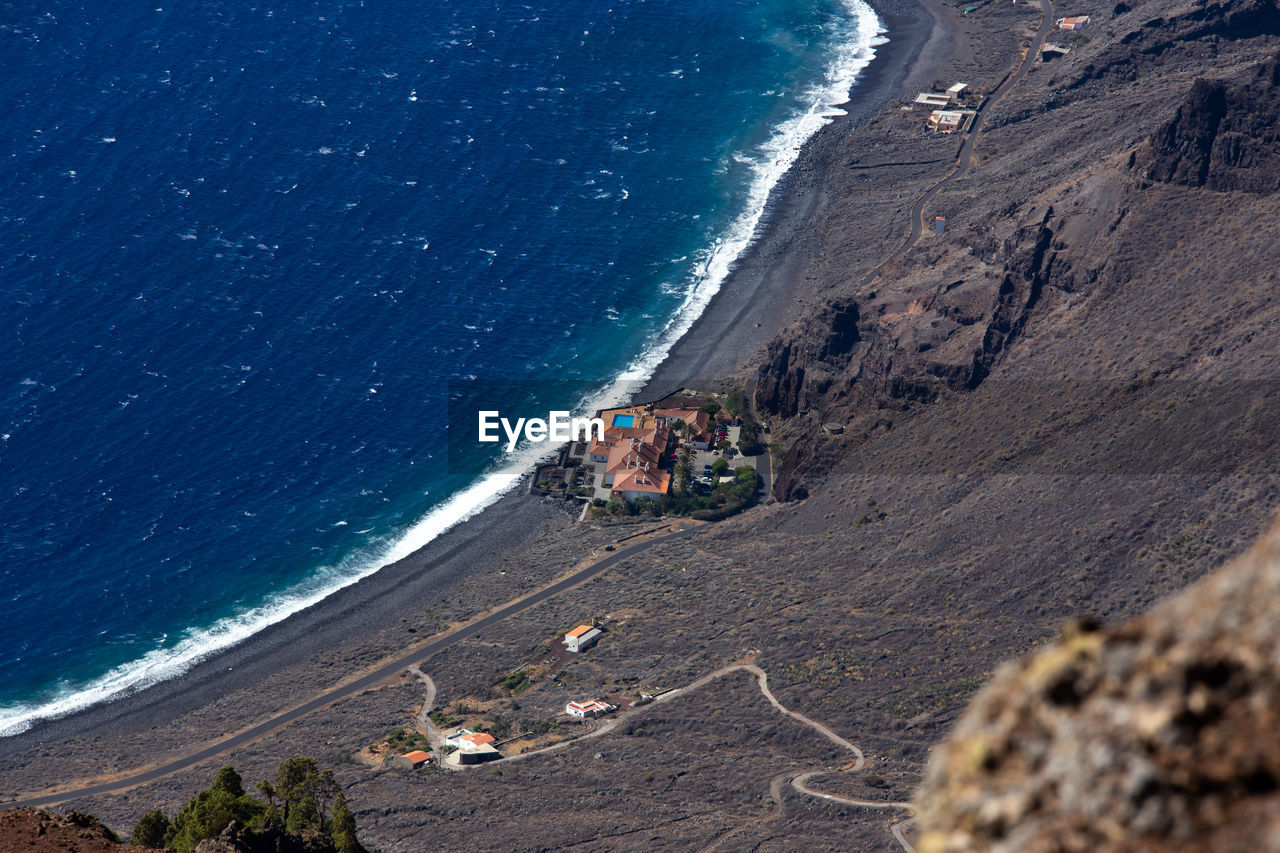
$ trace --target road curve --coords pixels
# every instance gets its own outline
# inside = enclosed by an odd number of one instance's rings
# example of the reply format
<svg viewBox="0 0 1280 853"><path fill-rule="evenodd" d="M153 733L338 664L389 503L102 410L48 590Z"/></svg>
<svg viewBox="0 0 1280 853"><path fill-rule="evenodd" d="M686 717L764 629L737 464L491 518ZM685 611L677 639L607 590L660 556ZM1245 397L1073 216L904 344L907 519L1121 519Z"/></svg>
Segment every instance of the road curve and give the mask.
<svg viewBox="0 0 1280 853"><path fill-rule="evenodd" d="M5 807L42 808L89 796L116 793L156 781L189 769L212 758L260 739L309 714L376 686L417 662L449 648L511 617L596 577L619 563L653 546L689 536L701 525L686 527L619 549L600 560L512 601L485 615L373 667L352 680L324 691L308 701L285 710L218 741L156 766L141 769L107 781L97 782L90 780L71 784L65 788L27 795L0 804Z"/></svg>
<svg viewBox="0 0 1280 853"><path fill-rule="evenodd" d="M893 836L899 843L906 853L916 853L916 849L905 836L905 832L906 828L914 823L914 818L904 821L891 824L891 832Z"/></svg>
<svg viewBox="0 0 1280 853"><path fill-rule="evenodd" d="M741 671L751 672L756 678L757 685L768 702L779 712L814 730L828 740L853 754L856 759L844 772L856 772L865 768L865 757L860 748L828 727L784 706L769 689L767 672L755 664L741 663L725 666L695 680L684 687L669 692L657 698L652 705L673 700L727 675ZM911 803L858 800L813 790L805 784L813 777L834 772L824 770L799 773L792 771L776 776L770 781L769 792L775 804L767 815L744 822L702 849L699 853L710 853L753 822L773 820L781 815L784 786L789 782L797 793L851 806L876 809L913 809ZM565 748L584 740L603 736L613 731L628 718L645 712L650 705L634 707L614 717L591 732L538 749L489 762L483 765L443 765L455 770L469 770L528 759ZM914 849L902 834L898 824L892 824L891 833L908 853L914 853ZM415 668L416 672L429 683L429 679Z"/></svg>
<svg viewBox="0 0 1280 853"><path fill-rule="evenodd" d="M837 802L852 806L877 809L900 809L909 810L913 808L912 804L904 802L870 801L853 799L813 790L808 787L806 783L815 776L827 775L828 771L812 771L795 776L791 780L791 786L799 793L830 801Z"/></svg>

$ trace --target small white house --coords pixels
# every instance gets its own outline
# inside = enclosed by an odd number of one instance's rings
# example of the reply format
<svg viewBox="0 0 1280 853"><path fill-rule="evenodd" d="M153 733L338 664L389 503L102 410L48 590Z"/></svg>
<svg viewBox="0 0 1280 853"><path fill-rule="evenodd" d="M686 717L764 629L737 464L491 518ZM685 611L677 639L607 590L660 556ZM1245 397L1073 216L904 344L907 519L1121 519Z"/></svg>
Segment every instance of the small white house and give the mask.
<svg viewBox="0 0 1280 853"><path fill-rule="evenodd" d="M570 702L565 706L566 713L572 716L581 718L594 717L615 711L618 706L596 699L581 703L577 702Z"/></svg>
<svg viewBox="0 0 1280 853"><path fill-rule="evenodd" d="M595 644L602 632L598 629L590 625L580 625L565 634L564 642L569 652L577 652L584 651Z"/></svg>

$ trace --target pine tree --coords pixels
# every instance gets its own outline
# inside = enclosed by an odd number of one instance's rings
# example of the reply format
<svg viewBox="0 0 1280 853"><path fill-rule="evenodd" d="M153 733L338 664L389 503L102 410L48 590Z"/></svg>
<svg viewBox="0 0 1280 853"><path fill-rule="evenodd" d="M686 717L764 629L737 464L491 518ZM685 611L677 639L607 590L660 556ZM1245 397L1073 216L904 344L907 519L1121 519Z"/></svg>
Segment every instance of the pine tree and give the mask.
<svg viewBox="0 0 1280 853"><path fill-rule="evenodd" d="M334 799L333 812L330 835L338 853L364 853L363 849L357 840L355 819L347 804L344 793L339 791Z"/></svg>

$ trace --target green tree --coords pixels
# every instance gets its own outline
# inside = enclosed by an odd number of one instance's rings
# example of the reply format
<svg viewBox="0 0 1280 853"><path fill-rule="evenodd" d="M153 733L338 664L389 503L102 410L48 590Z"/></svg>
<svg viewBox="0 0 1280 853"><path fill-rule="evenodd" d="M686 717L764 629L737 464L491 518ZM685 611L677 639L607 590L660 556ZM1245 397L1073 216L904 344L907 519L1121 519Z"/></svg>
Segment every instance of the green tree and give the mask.
<svg viewBox="0 0 1280 853"><path fill-rule="evenodd" d="M711 470L713 475L717 477L723 476L730 468L728 461L723 458L718 458L712 462Z"/></svg>
<svg viewBox="0 0 1280 853"><path fill-rule="evenodd" d="M759 424L748 414L743 419L739 434L738 447L740 452L745 456L753 456L763 452L764 448L759 441Z"/></svg>
<svg viewBox="0 0 1280 853"><path fill-rule="evenodd" d="M714 401L712 401L700 407L699 411L714 416L720 412L721 408L720 404Z"/></svg>
<svg viewBox="0 0 1280 853"><path fill-rule="evenodd" d="M193 850L202 840L217 837L233 820L246 827L258 824L266 810L265 804L253 797L242 794L237 796L228 789L229 776L225 776L208 789L200 792L185 805L174 818L166 841L167 845L183 853Z"/></svg>
<svg viewBox="0 0 1280 853"><path fill-rule="evenodd" d="M357 838L355 819L349 808L344 794L340 791L335 796L329 834L338 853L365 853Z"/></svg>
<svg viewBox="0 0 1280 853"><path fill-rule="evenodd" d="M743 410L744 393L742 388L738 387L731 390L726 397L725 404L725 410L735 418L739 417Z"/></svg>
<svg viewBox="0 0 1280 853"><path fill-rule="evenodd" d="M244 796L243 782L242 778L232 766L228 765L221 768L216 775L209 790L223 791L234 797Z"/></svg>
<svg viewBox="0 0 1280 853"><path fill-rule="evenodd" d="M130 837L130 844L137 846L155 849L163 848L171 828L171 823L163 811L157 808L147 813L135 824Z"/></svg>
<svg viewBox="0 0 1280 853"><path fill-rule="evenodd" d="M282 804L281 810L285 831L292 833L298 833L305 829L323 829L326 819L326 812L340 790L330 770L321 771L311 757L294 757L286 760L279 765L273 787Z"/></svg>
<svg viewBox="0 0 1280 853"><path fill-rule="evenodd" d="M678 452L676 465L673 471L673 492L678 496L682 496L688 493L689 487L692 480L693 452L687 444Z"/></svg>

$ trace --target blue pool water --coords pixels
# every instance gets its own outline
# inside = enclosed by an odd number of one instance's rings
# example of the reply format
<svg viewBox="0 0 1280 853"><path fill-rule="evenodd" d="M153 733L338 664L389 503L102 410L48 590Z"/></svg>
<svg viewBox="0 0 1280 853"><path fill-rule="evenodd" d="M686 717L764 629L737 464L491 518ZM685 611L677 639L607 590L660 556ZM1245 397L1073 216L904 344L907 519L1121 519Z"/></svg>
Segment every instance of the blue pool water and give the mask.
<svg viewBox="0 0 1280 853"><path fill-rule="evenodd" d="M0 732L7 733L166 678L422 545L508 488L520 463L478 446L463 464L444 464L450 385L472 378L573 378L589 389L614 376L644 377L704 307L756 227L768 190L873 54L878 21L862 0L656 0L503 4L475 0L145 3L35 0L0 14L6 57L0 83L0 295L0 501L6 522L0 534Z"/></svg>
<svg viewBox="0 0 1280 853"><path fill-rule="evenodd" d="M623 415L619 414L614 416L612 422L612 426L623 428L628 428L633 426L635 420L634 415Z"/></svg>

